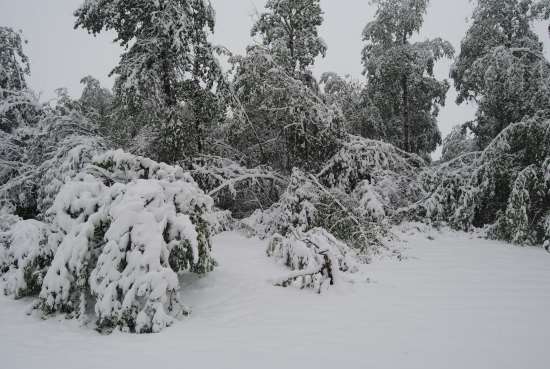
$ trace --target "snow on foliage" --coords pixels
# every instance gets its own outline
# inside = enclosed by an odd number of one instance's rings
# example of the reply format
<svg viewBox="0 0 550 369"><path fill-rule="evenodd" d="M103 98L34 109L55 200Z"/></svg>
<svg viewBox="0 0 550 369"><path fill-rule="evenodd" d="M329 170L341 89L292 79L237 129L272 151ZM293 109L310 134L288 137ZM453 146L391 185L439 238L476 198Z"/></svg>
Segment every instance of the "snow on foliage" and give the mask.
<svg viewBox="0 0 550 369"><path fill-rule="evenodd" d="M370 214L368 209L361 210L357 208L358 200L336 188L331 189L324 186L313 175L294 169L287 188L278 202L265 211L259 210L242 222L245 227L261 237L268 237L278 234L286 237L296 231L306 233L313 228L323 228L355 250L367 263L373 254L377 253L383 239L388 234L384 223L380 224L364 215ZM380 208L371 204L373 208Z"/></svg>
<svg viewBox="0 0 550 369"><path fill-rule="evenodd" d="M46 223L33 220L21 220L0 235L0 271L5 282L5 293L20 296L39 295L37 305L46 315L61 313L87 321L93 318L99 330L109 331L116 327L132 332L157 332L173 323L174 319L189 312L180 302L178 274L186 272L203 274L212 270L215 264L210 254L211 246L210 239L211 231L217 227L213 200L200 189L189 174L180 167L167 165L117 150L98 154L88 165L59 185L60 189L45 217ZM66 174L76 170L82 165L70 165L83 151L76 145L58 170ZM10 222L18 220L10 217Z"/></svg>
<svg viewBox="0 0 550 369"><path fill-rule="evenodd" d="M271 238L267 251L267 255L278 260L293 271L290 275L276 282L275 285L284 287L293 286L300 288L313 288L319 293L329 285L334 285L341 272L353 273L358 270L354 253L347 245L322 228L314 228L304 233L296 229L286 237L276 234Z"/></svg>
<svg viewBox="0 0 550 369"><path fill-rule="evenodd" d="M425 162L419 157L399 149L390 144L380 141L372 140L356 136L348 136L347 140L343 142L341 148L325 165L318 175L319 181L324 185L331 188L337 188L346 193L356 192L361 203L369 207L374 206L375 218L379 218L381 214L381 205L387 215L391 215L395 210L418 200L422 193L416 182L416 176L418 171L425 166Z"/></svg>
<svg viewBox="0 0 550 369"><path fill-rule="evenodd" d="M42 112L42 116L36 126L21 126L12 134L4 134L1 141L7 145L0 151L0 171L1 179L0 192L3 204L10 203L15 207L15 212L24 218L43 218L46 211L51 205L61 186L69 179L75 176L86 164L90 162L93 156L105 150L106 144L101 137L96 136L97 132L94 125L78 112L73 110L65 111L65 107L59 106L55 108L46 107Z"/></svg>
<svg viewBox="0 0 550 369"><path fill-rule="evenodd" d="M286 179L267 166L260 166L253 168L247 168L232 160L215 156L204 156L194 159L188 166L191 174L201 189L213 197L216 206L221 209L228 209L234 218L241 219L249 215L257 208L267 208L277 201L286 184Z"/></svg>
<svg viewBox="0 0 550 369"><path fill-rule="evenodd" d="M5 294L13 295L17 298L27 296L36 295L40 290L43 278L46 272L47 268L53 257L53 253L48 243L49 229L47 224L34 220L23 220L16 223L6 232L0 233L0 274L2 274L3 288Z"/></svg>
<svg viewBox="0 0 550 369"><path fill-rule="evenodd" d="M548 164L550 160L550 121L542 117L535 117L521 122L509 125L480 153L469 153L436 167L435 171L422 173L421 181L428 196L418 204L419 214L435 221L446 220L455 228L467 230L473 227L489 226L487 236L521 244L535 244L545 242L545 217L550 209L550 183L548 179Z"/></svg>

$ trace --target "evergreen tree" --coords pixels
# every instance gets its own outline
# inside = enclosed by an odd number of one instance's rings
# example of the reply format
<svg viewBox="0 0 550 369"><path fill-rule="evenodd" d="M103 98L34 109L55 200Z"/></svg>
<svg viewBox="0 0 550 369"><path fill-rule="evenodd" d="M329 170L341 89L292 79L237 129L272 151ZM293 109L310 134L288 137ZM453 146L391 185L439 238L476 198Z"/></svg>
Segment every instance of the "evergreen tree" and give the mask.
<svg viewBox="0 0 550 369"><path fill-rule="evenodd" d="M477 144L482 148L486 147L505 127L526 117L533 116L537 111L550 108L550 66L543 56L541 42L531 27L531 22L539 16L544 16L543 9L544 1L534 8L532 0L479 0L472 17L472 23L461 45L460 53L452 69L451 74L458 92L457 102L474 101L479 105L476 122L470 125L477 137Z"/></svg>
<svg viewBox="0 0 550 369"><path fill-rule="evenodd" d="M314 64L315 58L320 55L325 56L327 48L325 42L318 36L318 29L323 21L323 13L321 9L319 0L268 0L266 4L266 12L262 14L252 29L252 36L261 35L264 45L268 47L277 60L278 64L283 65L289 74L297 73L304 78L312 79L308 68Z"/></svg>
<svg viewBox="0 0 550 369"><path fill-rule="evenodd" d="M363 40L367 43L362 54L362 60L368 83L368 101L373 111L385 125L383 131L378 133L377 138L386 140L409 152L426 154L434 150L441 141L441 135L437 126L437 118L440 108L444 104L449 85L447 81L439 81L434 76L434 63L444 57L453 57L454 50L450 43L438 38L433 40L411 43L410 38L420 31L429 0L376 0L377 7L376 19L367 25L363 33Z"/></svg>
<svg viewBox="0 0 550 369"><path fill-rule="evenodd" d="M138 125L138 129L144 126L152 126L156 138L149 145L149 152L160 160L172 162L182 158L188 145L193 145L199 153L203 148L203 126L211 123L210 116L205 114L203 98L215 99L214 91L221 78L221 70L214 56L214 48L207 39L214 27L214 11L209 2L204 0L91 0L84 3L75 13L77 19L74 27L81 27L93 34L112 29L117 35L116 39L125 49L118 66L111 72L117 75L115 86L116 105L122 117L128 116ZM183 105L191 105L194 113L192 122L185 118Z"/></svg>

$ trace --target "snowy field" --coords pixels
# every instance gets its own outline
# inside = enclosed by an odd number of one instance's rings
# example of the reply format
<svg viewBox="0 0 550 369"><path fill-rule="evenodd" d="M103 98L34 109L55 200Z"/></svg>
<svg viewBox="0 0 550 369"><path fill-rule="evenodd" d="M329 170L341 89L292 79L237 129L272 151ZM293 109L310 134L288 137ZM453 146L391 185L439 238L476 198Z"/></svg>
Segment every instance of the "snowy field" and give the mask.
<svg viewBox="0 0 550 369"><path fill-rule="evenodd" d="M350 280L321 295L308 291L271 287L270 280L284 273L283 269L265 256L265 243L233 233L225 233L215 238L214 253L220 265L215 271L186 289L185 301L194 308L191 316L158 334L150 335L115 334L103 336L74 322L61 319L42 320L25 314L29 301L16 301L0 296L0 353L3 368L80 369L191 367L220 369L275 368L416 368L461 369L550 368L550 254L538 248L521 248L479 239L460 233L408 233L400 235L406 240L401 246L406 260L385 259L366 266Z"/></svg>

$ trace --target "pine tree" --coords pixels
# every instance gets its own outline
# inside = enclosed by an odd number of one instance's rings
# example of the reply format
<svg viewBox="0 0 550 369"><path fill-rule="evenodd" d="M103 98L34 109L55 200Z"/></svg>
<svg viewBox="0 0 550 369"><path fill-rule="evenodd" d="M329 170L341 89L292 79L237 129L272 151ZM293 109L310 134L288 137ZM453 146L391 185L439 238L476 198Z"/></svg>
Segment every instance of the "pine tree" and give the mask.
<svg viewBox="0 0 550 369"><path fill-rule="evenodd" d="M483 150L505 127L526 117L533 116L537 111L550 108L550 66L542 54L542 44L530 25L539 16L544 16L542 7L533 7L533 0L479 0L472 17L472 23L462 43L460 52L451 71L451 75L458 93L457 102L474 101L479 105L476 122L470 125L477 137L477 144Z"/></svg>
<svg viewBox="0 0 550 369"><path fill-rule="evenodd" d="M211 123L211 112L204 109L204 98L215 99L214 91L221 78L221 70L214 55L214 48L207 39L214 28L214 11L209 2L202 0L161 0L157 1L141 0L91 0L84 3L75 13L77 19L74 27L81 27L95 35L104 30L114 30L117 35L116 39L125 49L118 66L111 72L117 75L115 87L116 104L122 115L130 116L140 127L152 125L156 138L149 146L151 153L161 160L173 162L181 158L190 144L199 152L203 150L203 126ZM182 106L189 105L194 114L191 120L186 119Z"/></svg>
<svg viewBox="0 0 550 369"><path fill-rule="evenodd" d="M252 29L252 36L261 35L264 46L268 47L277 60L277 63L284 66L287 72L292 74L296 73L303 78L313 79L308 69L314 64L316 58L320 55L325 56L327 47L323 40L318 36L318 29L323 21L323 13L321 9L319 0L268 0L266 4L266 12L262 14Z"/></svg>
<svg viewBox="0 0 550 369"><path fill-rule="evenodd" d="M368 83L368 99L372 109L386 125L378 137L386 140L409 152L426 154L434 150L441 141L441 135L437 126L437 118L440 107L444 105L449 85L447 81L439 81L434 76L434 63L444 57L453 57L454 50L450 43L438 38L433 40L411 43L410 38L420 31L429 0L376 0L377 7L376 19L367 25L363 33L363 40L367 43L362 54L362 60Z"/></svg>

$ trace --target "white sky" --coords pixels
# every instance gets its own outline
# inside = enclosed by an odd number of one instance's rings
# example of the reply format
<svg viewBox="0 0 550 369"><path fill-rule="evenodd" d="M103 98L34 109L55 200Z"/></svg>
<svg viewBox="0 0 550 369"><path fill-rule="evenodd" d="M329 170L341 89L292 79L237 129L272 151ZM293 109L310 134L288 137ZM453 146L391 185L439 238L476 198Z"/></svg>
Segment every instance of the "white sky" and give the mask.
<svg viewBox="0 0 550 369"><path fill-rule="evenodd" d="M83 0L0 0L0 24L23 30L25 37L29 42L25 49L31 61L30 85L42 95L43 99L52 98L54 89L66 86L72 96L79 96L81 89L79 82L84 75L92 75L100 80L107 88L113 85L107 74L117 64L120 48L112 42L113 34L104 34L94 38L82 30L73 30L74 18L71 13L81 4ZM360 53L362 48L361 33L367 22L372 19L375 10L368 0L321 0L326 19L320 33L329 47L326 58L318 60L314 71L318 75L326 71L333 71L343 75L348 74L361 79ZM253 42L250 36L250 31L255 15L262 10L266 0L211 0L218 16L213 42L229 48L233 53L243 53L247 45ZM420 38L441 37L451 42L458 52L461 40L467 29L467 19L471 14L473 7L469 0L432 0ZM447 105L440 114L439 124L444 137L457 124L473 119L474 106L457 106L454 102L456 94L452 86L447 99ZM447 78L451 61L443 61L435 68L439 78ZM550 40L544 26L538 27L542 41L549 46Z"/></svg>

